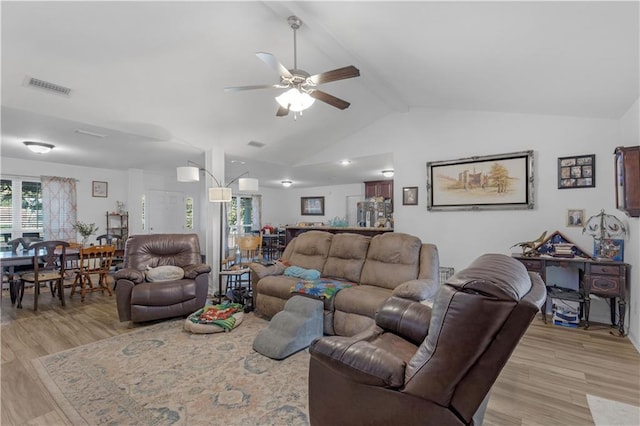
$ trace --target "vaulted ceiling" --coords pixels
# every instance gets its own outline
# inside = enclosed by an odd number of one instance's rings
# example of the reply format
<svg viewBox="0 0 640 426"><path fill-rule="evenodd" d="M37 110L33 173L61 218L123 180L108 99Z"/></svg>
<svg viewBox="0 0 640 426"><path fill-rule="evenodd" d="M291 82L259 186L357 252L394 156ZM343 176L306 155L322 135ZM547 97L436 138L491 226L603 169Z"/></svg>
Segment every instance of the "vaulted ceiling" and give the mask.
<svg viewBox="0 0 640 426"><path fill-rule="evenodd" d="M275 185L285 177L308 186L326 184L327 173L333 173L335 183L350 183L369 179L392 163L392 154L364 155L358 166L335 173L335 163L308 165L314 154L388 115L421 107L466 109L618 119L638 99L639 53L638 2L355 2L2 2L2 157L37 158L23 147L23 140L40 140L56 144L47 161L107 168L160 170L184 164L215 145L226 152L228 178L248 169L265 185ZM324 84L322 90L352 103L344 112L318 101L300 117L275 117L277 89L223 92L225 86L279 83L278 75L255 56L255 52L270 52L289 68L293 68L293 34L286 21L289 15L297 15L304 22L297 34L297 67L313 74L353 64L361 71L361 77ZM70 88L70 96L54 95L24 84L28 76Z"/></svg>

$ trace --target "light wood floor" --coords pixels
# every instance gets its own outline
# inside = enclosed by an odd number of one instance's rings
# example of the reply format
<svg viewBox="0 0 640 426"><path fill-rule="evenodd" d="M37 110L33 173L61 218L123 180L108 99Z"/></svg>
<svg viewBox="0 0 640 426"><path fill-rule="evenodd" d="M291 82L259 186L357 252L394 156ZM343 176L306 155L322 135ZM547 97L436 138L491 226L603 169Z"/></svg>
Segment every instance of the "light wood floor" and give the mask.
<svg viewBox="0 0 640 426"><path fill-rule="evenodd" d="M611 327L595 324L587 331L544 325L540 319L536 319L505 367L493 389L485 419L485 425L593 425L586 398L586 394L640 406L640 356L626 338L610 335ZM0 422L3 426L14 425L69 425L68 420L41 384L31 363L32 359L131 331L132 325L118 322L114 297L96 293L88 295L84 304L80 302L78 295L69 301L67 289L67 306L63 309L57 299L52 299L48 289L43 289L39 301L39 312L32 312L32 294L25 294L23 309L19 310L11 306L7 291L3 292L1 307L1 413Z"/></svg>

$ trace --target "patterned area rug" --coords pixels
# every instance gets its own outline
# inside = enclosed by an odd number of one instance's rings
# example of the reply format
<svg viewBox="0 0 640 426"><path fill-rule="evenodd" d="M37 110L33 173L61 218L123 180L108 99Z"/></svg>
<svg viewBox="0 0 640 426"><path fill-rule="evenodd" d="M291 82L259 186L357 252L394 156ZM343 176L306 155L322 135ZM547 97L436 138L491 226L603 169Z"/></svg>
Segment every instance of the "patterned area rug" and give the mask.
<svg viewBox="0 0 640 426"><path fill-rule="evenodd" d="M193 334L182 330L183 320L163 322L143 329L40 358L33 361L42 380L73 424L92 424L196 425L201 424L248 425L308 425L307 394L309 353L307 349L281 361L274 361L252 350L252 341L259 331L269 323L248 313L241 325L229 333Z"/></svg>

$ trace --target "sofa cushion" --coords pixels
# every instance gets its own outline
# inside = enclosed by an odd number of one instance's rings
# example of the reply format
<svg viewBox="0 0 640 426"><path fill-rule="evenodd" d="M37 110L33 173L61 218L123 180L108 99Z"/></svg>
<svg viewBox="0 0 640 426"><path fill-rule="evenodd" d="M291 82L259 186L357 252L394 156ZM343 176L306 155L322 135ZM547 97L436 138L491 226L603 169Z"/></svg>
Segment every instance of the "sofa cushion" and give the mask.
<svg viewBox="0 0 640 426"><path fill-rule="evenodd" d="M377 235L371 239L367 256L362 272L360 282L362 284L392 289L404 282L418 278L421 243L419 238L407 234L394 232Z"/></svg>
<svg viewBox="0 0 640 426"><path fill-rule="evenodd" d="M166 306L178 304L196 298L196 280L182 280L158 283L150 282L137 284L131 293L131 305L154 306Z"/></svg>
<svg viewBox="0 0 640 426"><path fill-rule="evenodd" d="M371 237L350 233L343 233L334 235L327 259L323 271L323 277L329 277L340 278L355 282L359 282L361 273L367 254Z"/></svg>
<svg viewBox="0 0 640 426"><path fill-rule="evenodd" d="M391 290L379 287L363 285L346 288L336 294L334 303L335 309L344 312L367 316L374 319L378 307L387 299L392 295Z"/></svg>
<svg viewBox="0 0 640 426"><path fill-rule="evenodd" d="M321 231L308 231L296 237L294 249L290 257L286 259L292 265L299 266L308 269L315 269L322 272L331 246L333 234Z"/></svg>

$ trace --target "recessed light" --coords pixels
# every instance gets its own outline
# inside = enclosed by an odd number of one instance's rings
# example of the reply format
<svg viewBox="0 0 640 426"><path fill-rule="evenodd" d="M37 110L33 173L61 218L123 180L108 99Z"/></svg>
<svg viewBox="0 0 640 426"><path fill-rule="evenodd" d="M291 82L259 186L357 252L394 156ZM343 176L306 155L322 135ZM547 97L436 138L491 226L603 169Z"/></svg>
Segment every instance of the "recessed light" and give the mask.
<svg viewBox="0 0 640 426"><path fill-rule="evenodd" d="M290 187L291 186L293 182L289 180L285 180L281 181L282 186L286 188Z"/></svg>
<svg viewBox="0 0 640 426"><path fill-rule="evenodd" d="M23 144L31 151L35 153L42 154L47 153L52 150L55 146L55 145L47 143L38 142L30 141L24 141Z"/></svg>

